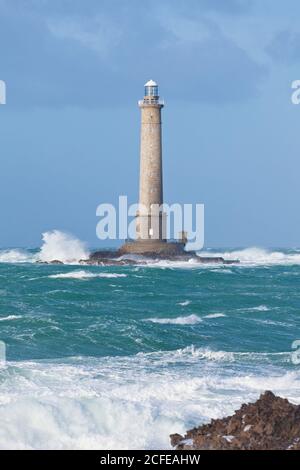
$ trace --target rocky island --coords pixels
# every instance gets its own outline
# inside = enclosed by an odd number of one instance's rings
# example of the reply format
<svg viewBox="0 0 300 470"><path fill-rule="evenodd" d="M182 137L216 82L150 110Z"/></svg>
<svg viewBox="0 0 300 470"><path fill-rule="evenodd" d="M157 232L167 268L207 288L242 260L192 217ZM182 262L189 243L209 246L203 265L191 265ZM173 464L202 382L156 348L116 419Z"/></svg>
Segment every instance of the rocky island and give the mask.
<svg viewBox="0 0 300 470"><path fill-rule="evenodd" d="M270 391L266 391L255 403L243 404L239 410L233 415L222 419L211 420L211 422L190 430L183 436L175 433L170 436L172 446L179 450L300 450L300 405L295 405L291 403L286 399L276 396Z"/></svg>
<svg viewBox="0 0 300 470"><path fill-rule="evenodd" d="M197 253L193 251L184 251L181 246L179 250L176 246L167 253L166 250L158 251L160 250L152 251L145 251L141 253L135 252L130 253L128 252L124 252L122 248L114 251L108 250L97 251L91 254L87 260L80 260L80 264L97 265L130 265L132 264L145 265L150 261L152 262L165 260L170 261L194 261L200 264L230 264L239 263L239 260L229 260L222 257L205 257L197 255ZM164 246L172 245L169 243Z"/></svg>

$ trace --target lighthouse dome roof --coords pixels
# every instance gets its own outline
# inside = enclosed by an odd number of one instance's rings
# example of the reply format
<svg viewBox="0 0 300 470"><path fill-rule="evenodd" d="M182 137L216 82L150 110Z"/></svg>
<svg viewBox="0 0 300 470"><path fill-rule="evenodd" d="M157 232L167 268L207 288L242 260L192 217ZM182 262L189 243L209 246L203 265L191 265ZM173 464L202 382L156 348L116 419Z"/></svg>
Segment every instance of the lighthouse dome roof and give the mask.
<svg viewBox="0 0 300 470"><path fill-rule="evenodd" d="M157 86L157 83L155 81L151 80L150 80L146 82L144 86L146 87L147 86Z"/></svg>

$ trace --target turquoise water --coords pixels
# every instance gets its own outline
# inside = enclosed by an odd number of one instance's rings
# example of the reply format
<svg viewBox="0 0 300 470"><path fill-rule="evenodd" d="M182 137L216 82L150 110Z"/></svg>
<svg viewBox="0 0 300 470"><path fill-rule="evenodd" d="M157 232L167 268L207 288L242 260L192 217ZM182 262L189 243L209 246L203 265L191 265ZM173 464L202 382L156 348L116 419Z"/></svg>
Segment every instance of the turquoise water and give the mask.
<svg viewBox="0 0 300 470"><path fill-rule="evenodd" d="M168 434L182 431L189 427L232 412L243 402L254 399L265 389L270 389L300 404L300 368L291 361L291 343L300 337L300 252L296 250L248 250L215 250L218 254L240 256L241 265L199 266L192 262L177 263L167 262L151 263L147 266L103 267L35 264L36 253L9 249L0 254L0 282L0 339L6 343L7 363L0 370L0 446L6 448L169 448Z"/></svg>

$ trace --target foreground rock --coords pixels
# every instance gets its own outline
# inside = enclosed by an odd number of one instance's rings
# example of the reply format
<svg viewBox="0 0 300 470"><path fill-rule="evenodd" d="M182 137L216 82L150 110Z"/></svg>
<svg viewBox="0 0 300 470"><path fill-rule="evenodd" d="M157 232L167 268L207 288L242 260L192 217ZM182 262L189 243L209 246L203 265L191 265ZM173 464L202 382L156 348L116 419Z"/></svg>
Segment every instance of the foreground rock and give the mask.
<svg viewBox="0 0 300 470"><path fill-rule="evenodd" d="M174 434L170 436L172 446L179 450L197 450L296 450L300 450L300 406L291 404L288 400L275 396L271 391L266 391L255 403L245 404L232 416L222 419L212 420L210 423L188 431L185 436Z"/></svg>

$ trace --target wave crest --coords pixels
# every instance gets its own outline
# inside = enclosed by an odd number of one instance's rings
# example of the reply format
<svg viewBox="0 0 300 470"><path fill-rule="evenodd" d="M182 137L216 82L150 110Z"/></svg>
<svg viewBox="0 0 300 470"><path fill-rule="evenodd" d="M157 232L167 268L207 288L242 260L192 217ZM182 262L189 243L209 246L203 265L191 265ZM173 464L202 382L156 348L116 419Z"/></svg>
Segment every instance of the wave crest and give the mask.
<svg viewBox="0 0 300 470"><path fill-rule="evenodd" d="M17 249L9 249L5 250L1 250L0 253L0 263L23 263L34 262L36 259L34 255L28 251Z"/></svg>
<svg viewBox="0 0 300 470"><path fill-rule="evenodd" d="M117 278L124 277L128 276L126 274L116 273L94 273L87 271L81 270L77 270L79 271L75 271L64 273L60 273L47 276L50 278L57 279L79 279L100 278Z"/></svg>
<svg viewBox="0 0 300 470"><path fill-rule="evenodd" d="M1 389L0 400L0 448L9 449L129 449L170 449L169 434L173 432L183 433L191 423L196 425L232 414L243 403L256 400L258 395L268 388L294 402L299 403L300 374L297 370L287 372L281 369L270 368L266 370L265 358L255 370L241 370L232 364L229 368L224 367L223 362L237 358L236 353L191 347L178 350L143 353L134 356L78 357L52 361L28 361L8 363L6 368L0 370L0 380L6 385ZM248 361L251 353L245 353ZM182 367L173 367L177 363Z"/></svg>
<svg viewBox="0 0 300 470"><path fill-rule="evenodd" d="M5 317L2 317L1 316L0 321L7 321L14 320L22 318L22 316L20 315L9 315Z"/></svg>
<svg viewBox="0 0 300 470"><path fill-rule="evenodd" d="M216 318L225 317L227 316L223 313L211 313L213 314L208 314L203 317L204 318Z"/></svg>
<svg viewBox="0 0 300 470"><path fill-rule="evenodd" d="M89 257L90 253L85 244L85 243L71 235L57 230L52 230L54 231L49 231L42 234L43 244L38 255L38 260L45 262L50 262L54 260L60 261L64 263L76 263L82 259L86 259Z"/></svg>
<svg viewBox="0 0 300 470"><path fill-rule="evenodd" d="M196 324L202 322L202 319L196 315L192 314L188 316L181 316L174 318L153 318L147 319L145 320L153 323L164 324L185 325L191 325Z"/></svg>
<svg viewBox="0 0 300 470"><path fill-rule="evenodd" d="M214 252L216 251L203 252L197 253L201 256L220 256L226 259L239 259L241 264L246 265L296 265L300 264L300 253L295 251L273 251L261 248L255 247L250 247L244 249L238 250L226 251L222 251Z"/></svg>

